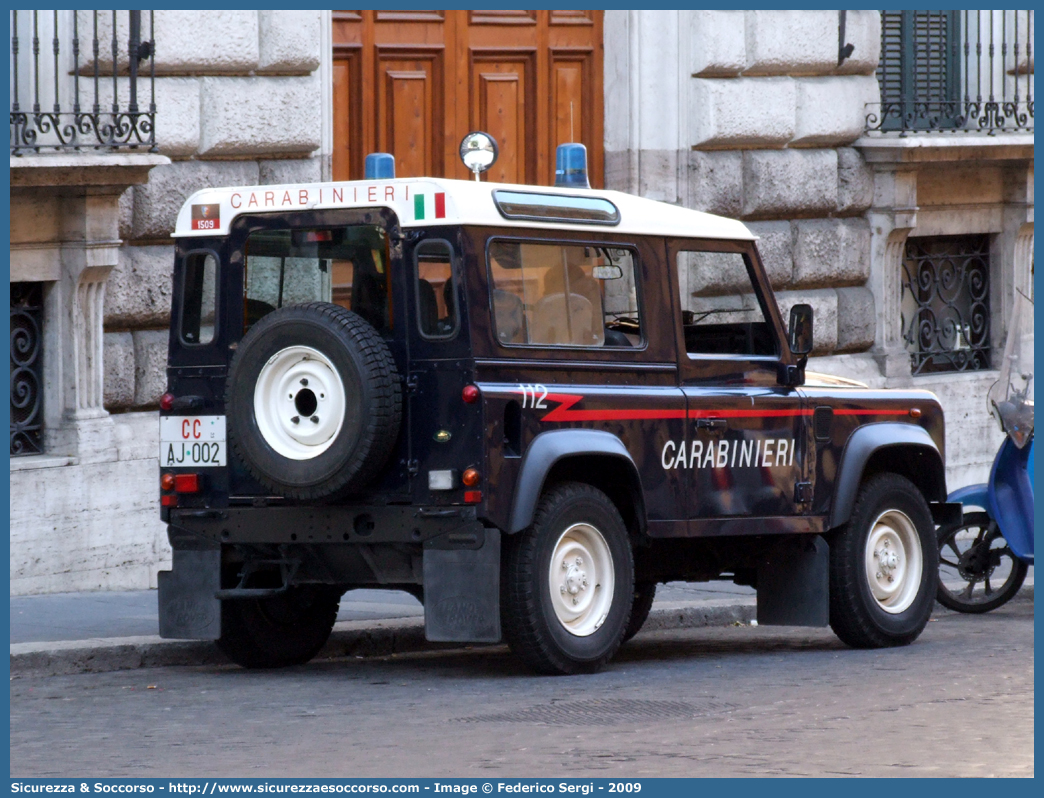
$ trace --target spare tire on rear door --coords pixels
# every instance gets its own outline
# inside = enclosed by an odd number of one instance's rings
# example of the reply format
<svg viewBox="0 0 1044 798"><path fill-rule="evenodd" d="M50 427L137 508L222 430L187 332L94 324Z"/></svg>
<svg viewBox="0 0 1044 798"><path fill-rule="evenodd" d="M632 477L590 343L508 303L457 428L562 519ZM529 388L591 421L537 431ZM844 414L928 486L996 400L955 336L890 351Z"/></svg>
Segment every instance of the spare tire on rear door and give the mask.
<svg viewBox="0 0 1044 798"><path fill-rule="evenodd" d="M394 448L401 421L401 392L399 376L390 349L375 329L360 316L335 304L319 302L285 307L270 313L251 327L240 343L231 364L225 393L229 440L233 454L265 488L288 498L308 500L336 498L363 489L375 477Z"/></svg>

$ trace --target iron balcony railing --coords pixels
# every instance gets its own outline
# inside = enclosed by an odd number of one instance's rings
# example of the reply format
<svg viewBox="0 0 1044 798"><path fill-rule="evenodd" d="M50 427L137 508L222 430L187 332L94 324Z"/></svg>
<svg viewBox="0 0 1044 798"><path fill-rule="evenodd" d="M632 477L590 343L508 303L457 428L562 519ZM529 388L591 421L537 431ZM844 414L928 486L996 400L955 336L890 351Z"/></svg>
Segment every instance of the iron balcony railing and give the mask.
<svg viewBox="0 0 1044 798"><path fill-rule="evenodd" d="M65 11L11 11L10 146L12 155L53 150L155 149L155 48L153 12L131 11ZM143 22L148 26L148 40L142 40Z"/></svg>
<svg viewBox="0 0 1044 798"><path fill-rule="evenodd" d="M881 54L877 75L881 92L881 102L867 106L866 131L907 134L939 131L997 133L1003 131L1032 131L1034 114L1033 57L1034 12L1005 10L937 10L933 11L882 11L882 37Z"/></svg>

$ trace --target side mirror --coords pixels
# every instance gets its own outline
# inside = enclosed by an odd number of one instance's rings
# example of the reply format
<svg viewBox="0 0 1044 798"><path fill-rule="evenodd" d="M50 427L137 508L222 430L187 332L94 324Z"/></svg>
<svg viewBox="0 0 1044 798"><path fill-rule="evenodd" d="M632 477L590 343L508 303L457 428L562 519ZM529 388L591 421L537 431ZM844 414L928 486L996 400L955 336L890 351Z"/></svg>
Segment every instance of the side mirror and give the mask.
<svg viewBox="0 0 1044 798"><path fill-rule="evenodd" d="M797 304L791 307L789 329L789 345L793 354L800 356L807 356L813 350L813 308L807 304Z"/></svg>

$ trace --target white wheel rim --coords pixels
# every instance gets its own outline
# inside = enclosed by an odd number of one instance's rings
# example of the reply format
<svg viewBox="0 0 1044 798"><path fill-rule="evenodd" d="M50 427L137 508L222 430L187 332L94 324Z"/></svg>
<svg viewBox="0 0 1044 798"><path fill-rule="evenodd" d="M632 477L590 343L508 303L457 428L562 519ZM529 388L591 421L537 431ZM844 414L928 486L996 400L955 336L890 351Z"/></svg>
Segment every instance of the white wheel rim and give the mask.
<svg viewBox="0 0 1044 798"><path fill-rule="evenodd" d="M872 525L865 549L865 562L866 574L872 595L882 609L891 614L898 614L909 608L915 599L921 583L923 555L916 527L908 516L897 510L888 510L880 515Z"/></svg>
<svg viewBox="0 0 1044 798"><path fill-rule="evenodd" d="M260 371L254 390L254 413L259 430L266 443L281 456L294 460L307 460L318 456L327 450L339 433L343 424L346 404L343 384L335 367L325 355L311 347L293 346L281 350L272 356Z"/></svg>
<svg viewBox="0 0 1044 798"><path fill-rule="evenodd" d="M615 584L613 560L607 543L598 529L585 523L571 525L562 533L554 547L549 570L549 590L556 617L567 631L578 637L589 636L598 630L607 617L613 599Z"/></svg>

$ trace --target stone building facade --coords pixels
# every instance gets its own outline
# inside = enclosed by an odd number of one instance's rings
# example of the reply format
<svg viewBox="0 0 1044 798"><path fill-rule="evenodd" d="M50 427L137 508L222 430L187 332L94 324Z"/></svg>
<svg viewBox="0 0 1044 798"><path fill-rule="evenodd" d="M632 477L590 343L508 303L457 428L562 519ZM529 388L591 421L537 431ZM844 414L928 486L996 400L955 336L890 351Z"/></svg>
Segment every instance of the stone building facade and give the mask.
<svg viewBox="0 0 1044 798"><path fill-rule="evenodd" d="M329 15L299 11L155 11L155 153L75 151L12 154L11 283L43 284L44 453L11 458L11 594L155 587L157 570L169 566L170 552L156 506L158 434L155 412L164 389L173 253L171 234L178 209L189 194L208 185L310 182L322 179L324 124L329 124ZM40 38L48 43L56 20L64 58L70 58L74 24L82 39L81 68L88 67L80 92L90 101L90 38L100 40L100 105L105 110L113 100L112 59L105 47L112 38L112 16L100 12L95 36L93 12L39 12ZM121 11L116 20L118 51L116 92L121 109L127 106L127 15ZM17 30L22 40L23 78L33 74L27 62L33 12L21 12ZM72 62L60 64L61 94L68 103ZM44 59L39 67L45 92L40 105L50 107L48 64Z"/></svg>
<svg viewBox="0 0 1044 798"><path fill-rule="evenodd" d="M604 135L605 186L744 220L761 238L760 249L784 314L797 301L814 307L816 349L810 367L884 387L914 386L936 391L946 408L948 477L952 486L983 480L1001 436L984 403L996 369L915 374L903 314L903 276L912 241L981 233L989 249L990 345L1001 346L1015 288L1031 290L1033 207L1033 119L1022 133L868 133L868 114L881 100L882 14L875 11L687 11L604 11ZM331 13L284 11L156 11L154 19L157 152L149 154L24 154L12 157L12 281L44 285L46 378L44 454L11 458L11 592L148 588L170 557L155 505L157 477L155 408L164 388L175 214L189 193L206 186L306 182L330 178L333 146ZM115 94L126 102L127 79L119 77ZM1032 78L1032 60L1014 70ZM117 18L118 41L128 39Z"/></svg>
<svg viewBox="0 0 1044 798"><path fill-rule="evenodd" d="M606 127L607 186L743 220L762 238L758 245L785 315L793 302L808 302L814 307L816 354L864 351L874 343L874 298L867 285L870 275L870 229L866 214L873 200L872 175L853 144L863 133L864 105L875 100L879 25L877 12L849 12L848 33L856 45L853 56L837 66L837 12L635 11L606 13L606 118L631 121ZM610 38L627 46L609 48Z"/></svg>
<svg viewBox="0 0 1044 798"><path fill-rule="evenodd" d="M971 119L959 130L868 131L881 109L882 12L872 11L689 11L607 11L605 19L606 186L744 220L761 237L759 248L785 315L795 302L808 302L814 309L816 347L809 368L857 379L876 387L918 387L937 393L946 411L948 483L954 487L984 480L1003 435L987 411L986 392L994 381L1016 287L1032 295L1033 205L1033 120L1015 130L977 127ZM903 309L912 243L984 235L989 289L987 348L995 355L990 368L916 373L910 340L910 308ZM1016 30L1022 54L998 68L997 87L1006 79L1009 102L1015 77L1032 98L1033 59L1025 57L1034 26L1031 12L945 12L974 59L976 40L999 51L1004 30L1009 60ZM945 346L966 344L959 336Z"/></svg>

